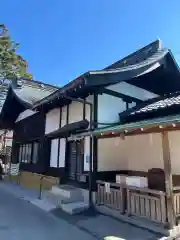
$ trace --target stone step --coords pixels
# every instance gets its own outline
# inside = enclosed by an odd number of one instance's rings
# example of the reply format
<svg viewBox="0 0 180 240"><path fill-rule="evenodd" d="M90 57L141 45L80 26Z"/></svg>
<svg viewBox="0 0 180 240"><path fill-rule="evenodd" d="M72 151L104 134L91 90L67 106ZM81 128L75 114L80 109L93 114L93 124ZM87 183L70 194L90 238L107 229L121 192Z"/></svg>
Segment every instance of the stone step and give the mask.
<svg viewBox="0 0 180 240"><path fill-rule="evenodd" d="M62 185L60 186L53 186L51 190L52 193L56 195L61 196L61 198L68 202L68 198L70 203L71 202L83 201L84 197L81 190L72 186L66 185Z"/></svg>
<svg viewBox="0 0 180 240"><path fill-rule="evenodd" d="M50 189L50 191L46 191L42 193L42 200L43 200L56 206L59 207L62 205L60 204L66 204L74 202L78 202L79 201L79 198L77 199L70 198L66 198L58 194L54 194ZM84 198L80 198L82 201L83 199Z"/></svg>
<svg viewBox="0 0 180 240"><path fill-rule="evenodd" d="M69 214L73 215L78 214L85 211L89 208L89 205L86 203L82 201L78 201L80 202L75 202L66 204L62 204L61 206L62 210Z"/></svg>
<svg viewBox="0 0 180 240"><path fill-rule="evenodd" d="M52 209L56 209L56 206L48 202L42 200L36 199L34 199L30 201L31 203L40 208L48 212L54 210Z"/></svg>
<svg viewBox="0 0 180 240"><path fill-rule="evenodd" d="M42 194L42 200L43 200L48 203L50 203L58 207L62 206L61 205L62 200L63 200L61 196L58 195L51 192L51 190L49 191L44 191Z"/></svg>

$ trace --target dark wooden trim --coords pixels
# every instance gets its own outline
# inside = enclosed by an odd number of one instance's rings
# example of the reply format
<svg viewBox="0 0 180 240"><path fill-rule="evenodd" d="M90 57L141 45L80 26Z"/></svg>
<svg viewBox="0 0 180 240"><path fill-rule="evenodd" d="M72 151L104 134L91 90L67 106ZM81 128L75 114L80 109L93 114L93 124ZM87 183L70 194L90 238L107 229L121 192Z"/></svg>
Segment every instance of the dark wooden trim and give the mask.
<svg viewBox="0 0 180 240"><path fill-rule="evenodd" d="M97 171L98 157L98 143L97 138L96 136L90 137L89 135L90 139L90 146L92 146L93 162L92 180L92 191L96 190ZM93 128L97 128L98 126L98 94L96 93L94 93L93 100L93 119L94 125L93 123Z"/></svg>
<svg viewBox="0 0 180 240"><path fill-rule="evenodd" d="M57 167L59 167L59 162L60 148L60 138L58 138L58 148L57 161ZM61 128L61 124L62 112L62 107L60 107L60 111L59 120L59 128Z"/></svg>
<svg viewBox="0 0 180 240"><path fill-rule="evenodd" d="M90 138L90 141L94 142L93 143L93 171L92 176L93 174L92 179L92 190L95 191L96 189L97 174L98 162L98 139L94 136Z"/></svg>
<svg viewBox="0 0 180 240"><path fill-rule="evenodd" d="M60 178L60 184L64 184L66 181L65 172L65 168L63 167L56 168L54 167L48 167L45 173L45 175L49 176L58 177Z"/></svg>
<svg viewBox="0 0 180 240"><path fill-rule="evenodd" d="M104 88L103 88L100 90L102 94L103 93L119 98L120 98L127 102L131 103L134 102L138 103L142 103L143 101L137 98L126 95L112 90Z"/></svg>
<svg viewBox="0 0 180 240"><path fill-rule="evenodd" d="M126 110L130 109L129 108L129 104L130 103L126 102Z"/></svg>
<svg viewBox="0 0 180 240"><path fill-rule="evenodd" d="M93 96L93 118L94 126L92 127L97 128L98 126L98 94L95 93Z"/></svg>
<svg viewBox="0 0 180 240"><path fill-rule="evenodd" d="M60 107L60 112L59 125L59 129L61 127L62 117L62 107Z"/></svg>
<svg viewBox="0 0 180 240"><path fill-rule="evenodd" d="M46 135L47 137L52 139L53 138L55 139L61 137L69 137L72 133L75 134L77 130L78 132L78 133L86 131L89 125L89 121L85 120L80 120L82 121L74 122L70 123L57 130L54 131Z"/></svg>
<svg viewBox="0 0 180 240"><path fill-rule="evenodd" d="M81 139L80 140L80 141L82 145L81 147L83 147L83 153L82 156L83 154L82 158L83 162L82 160L82 176L84 173L84 165L85 151L85 139L83 138Z"/></svg>
<svg viewBox="0 0 180 240"><path fill-rule="evenodd" d="M33 162L33 158L34 146L34 142L32 142L31 145L32 150L31 151L31 159L30 163L33 164L32 160ZM39 151L40 144L39 142L38 145L38 149ZM38 159L38 156L37 157Z"/></svg>
<svg viewBox="0 0 180 240"><path fill-rule="evenodd" d="M66 137L65 142L65 166L64 164L65 168L65 171L66 181L68 177L67 168L68 170L68 150L69 146L68 145L68 140Z"/></svg>
<svg viewBox="0 0 180 240"><path fill-rule="evenodd" d="M66 136L66 140L65 147L66 147L65 152L65 167L66 171L65 172L65 177L67 181L67 174L68 176L67 171L68 158L67 160L68 156L68 140ZM66 124L68 124L69 120L69 103L66 108Z"/></svg>

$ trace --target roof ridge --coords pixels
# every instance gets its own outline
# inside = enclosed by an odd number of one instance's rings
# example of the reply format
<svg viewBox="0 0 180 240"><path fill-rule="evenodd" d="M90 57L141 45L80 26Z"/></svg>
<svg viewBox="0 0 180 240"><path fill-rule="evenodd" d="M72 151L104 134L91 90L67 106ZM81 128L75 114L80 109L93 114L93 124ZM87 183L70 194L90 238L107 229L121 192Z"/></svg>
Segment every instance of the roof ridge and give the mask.
<svg viewBox="0 0 180 240"><path fill-rule="evenodd" d="M163 49L162 46L162 41L158 39L154 41L153 41L145 46L133 52L122 58L118 61L114 63L113 63L102 70L106 70L111 68L115 65L122 63L125 61L126 61L139 53L149 48L154 46L156 50L160 50Z"/></svg>
<svg viewBox="0 0 180 240"><path fill-rule="evenodd" d="M35 85L44 85L50 88L53 88L60 89L60 88L54 85L40 81L27 79L25 78L21 78L19 79L18 80L18 81L22 81L25 83L23 84L31 85L32 87L33 83Z"/></svg>

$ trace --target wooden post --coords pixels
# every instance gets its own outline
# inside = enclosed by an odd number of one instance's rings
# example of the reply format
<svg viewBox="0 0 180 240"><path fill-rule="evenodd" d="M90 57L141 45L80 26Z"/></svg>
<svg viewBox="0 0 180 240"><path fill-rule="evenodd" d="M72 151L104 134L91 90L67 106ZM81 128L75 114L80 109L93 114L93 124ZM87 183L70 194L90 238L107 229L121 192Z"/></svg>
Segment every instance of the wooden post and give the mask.
<svg viewBox="0 0 180 240"><path fill-rule="evenodd" d="M169 141L168 133L167 131L163 131L162 134L162 142L163 156L164 164L165 182L166 192L167 206L166 204L167 210L167 215L169 227L172 228L174 225L175 227L175 218L173 202L173 188L172 179L171 162L170 154Z"/></svg>

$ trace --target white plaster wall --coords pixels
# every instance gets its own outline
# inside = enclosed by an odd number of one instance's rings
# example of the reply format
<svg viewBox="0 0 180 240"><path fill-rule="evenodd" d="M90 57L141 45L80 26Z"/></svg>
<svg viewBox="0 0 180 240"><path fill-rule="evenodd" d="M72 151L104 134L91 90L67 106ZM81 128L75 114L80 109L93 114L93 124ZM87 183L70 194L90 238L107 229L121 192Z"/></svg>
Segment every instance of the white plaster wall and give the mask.
<svg viewBox="0 0 180 240"><path fill-rule="evenodd" d="M125 141L122 140L121 141L119 137L118 138L114 138L98 139L98 168L97 166L98 171L104 171L123 170L127 170L128 168L127 156L126 155Z"/></svg>
<svg viewBox="0 0 180 240"><path fill-rule="evenodd" d="M60 109L58 108L56 108L52 110L47 113L46 116L45 130L45 134L47 134L56 130L59 128L60 114Z"/></svg>
<svg viewBox="0 0 180 240"><path fill-rule="evenodd" d="M50 162L50 167L57 167L55 168L59 167L57 165L58 149L58 139L54 139L52 140L51 141L51 147Z"/></svg>
<svg viewBox="0 0 180 240"><path fill-rule="evenodd" d="M61 138L60 141L59 156L59 167L65 167L65 159L66 145L66 139L65 138Z"/></svg>
<svg viewBox="0 0 180 240"><path fill-rule="evenodd" d="M88 95L90 96L86 97L86 101L93 103L93 97L95 96L91 95Z"/></svg>
<svg viewBox="0 0 180 240"><path fill-rule="evenodd" d="M83 103L76 102L72 102L69 106L69 119L68 123L71 123L83 120Z"/></svg>
<svg viewBox="0 0 180 240"><path fill-rule="evenodd" d="M120 137L112 138L98 139L98 171L126 170L143 171L147 172L151 168L164 168L162 150L162 146L161 135L158 133L154 134L145 134L134 136L127 136L123 141Z"/></svg>
<svg viewBox="0 0 180 240"><path fill-rule="evenodd" d="M88 104L86 104L85 114L85 118L89 121L90 121L90 105ZM85 100L93 104L93 95L89 95ZM92 114L93 116L93 113Z"/></svg>
<svg viewBox="0 0 180 240"><path fill-rule="evenodd" d="M25 110L24 112L20 113L15 122L19 122L19 121L24 119L35 114L36 112L29 109Z"/></svg>
<svg viewBox="0 0 180 240"><path fill-rule="evenodd" d="M101 123L114 123L119 121L119 113L125 111L126 109L126 103L120 98L116 98L118 97L111 96L107 94L101 94L103 95L98 95L98 122ZM101 127L100 124L99 127Z"/></svg>
<svg viewBox="0 0 180 240"><path fill-rule="evenodd" d="M168 133L169 134L169 138L170 152L171 162L172 174L176 175L180 175L180 131L173 131Z"/></svg>
<svg viewBox="0 0 180 240"><path fill-rule="evenodd" d="M84 171L89 171L89 167L90 155L90 137L88 136L84 138Z"/></svg>
<svg viewBox="0 0 180 240"><path fill-rule="evenodd" d="M153 98L158 96L159 95L150 92L141 88L135 86L127 83L125 82L121 82L116 84L115 84L108 87L106 88L120 93L121 93L125 94L129 96L137 98L141 100L145 100ZM136 81L136 80L137 79L133 80Z"/></svg>
<svg viewBox="0 0 180 240"><path fill-rule="evenodd" d="M65 126L67 124L66 119L67 121L67 106L63 106L65 107L62 107L61 118L61 127Z"/></svg>
<svg viewBox="0 0 180 240"><path fill-rule="evenodd" d="M51 140L51 148L50 163L50 167L56 167L54 168L61 167L65 167L65 156L66 146L66 142L65 138L61 138L60 141L59 150L58 147L58 139L55 139ZM59 165L58 162L58 150L59 152Z"/></svg>
<svg viewBox="0 0 180 240"><path fill-rule="evenodd" d="M55 108L46 114L46 128L45 132L46 134L58 129L59 127L60 110L59 108ZM83 103L73 102L69 105L69 119L68 123L72 123L74 122L83 120ZM65 107L62 107L61 116L61 127L65 126L67 124L66 119L67 121L67 106L63 106ZM86 109L85 116L88 121L90 118L90 108L88 104L86 104ZM93 95L91 95L87 97L86 100L90 102L93 102Z"/></svg>

